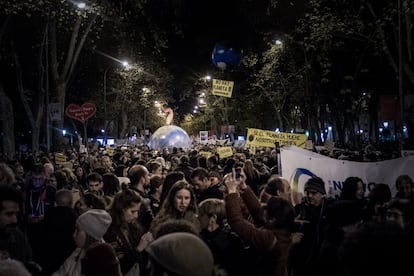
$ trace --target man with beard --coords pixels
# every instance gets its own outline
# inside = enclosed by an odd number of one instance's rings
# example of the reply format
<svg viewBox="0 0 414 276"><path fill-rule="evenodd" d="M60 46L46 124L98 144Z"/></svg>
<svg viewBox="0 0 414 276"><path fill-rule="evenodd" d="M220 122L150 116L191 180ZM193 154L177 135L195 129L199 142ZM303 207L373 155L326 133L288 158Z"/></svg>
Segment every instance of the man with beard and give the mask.
<svg viewBox="0 0 414 276"><path fill-rule="evenodd" d="M24 263L28 262L32 260L32 249L25 234L17 228L18 216L22 202L22 197L19 191L10 186L0 186L0 259L5 259L9 258L17 260Z"/></svg>
<svg viewBox="0 0 414 276"><path fill-rule="evenodd" d="M196 192L197 202L201 203L204 199L213 198L223 199L224 195L219 182L217 181L213 183L211 180L211 177L208 171L204 168L198 167L193 170L191 176L191 182L193 185ZM215 178L218 178L217 174Z"/></svg>
<svg viewBox="0 0 414 276"><path fill-rule="evenodd" d="M85 193L89 193L87 192L93 193L100 197L102 197L104 196L103 187L103 179L102 175L96 172L92 172L87 176L86 180L88 188L85 192Z"/></svg>
<svg viewBox="0 0 414 276"><path fill-rule="evenodd" d="M150 197L148 193L147 194L147 189L149 189L151 176L148 170L145 166L141 165L135 165L130 168L128 172L128 176L130 180L130 186L129 188L137 192L142 198L142 203L140 209L138 220L140 224L144 227L145 230L148 230L154 217L150 204Z"/></svg>
<svg viewBox="0 0 414 276"><path fill-rule="evenodd" d="M320 270L323 269L320 258L321 248L324 241L327 228L326 211L332 203L332 200L328 199L326 196L325 182L319 177L314 176L307 180L304 186L305 198L303 202L295 206L296 216L295 222L296 222L299 232L303 233L303 237L301 241L292 248L290 252L290 262L293 276L311 275L322 275Z"/></svg>

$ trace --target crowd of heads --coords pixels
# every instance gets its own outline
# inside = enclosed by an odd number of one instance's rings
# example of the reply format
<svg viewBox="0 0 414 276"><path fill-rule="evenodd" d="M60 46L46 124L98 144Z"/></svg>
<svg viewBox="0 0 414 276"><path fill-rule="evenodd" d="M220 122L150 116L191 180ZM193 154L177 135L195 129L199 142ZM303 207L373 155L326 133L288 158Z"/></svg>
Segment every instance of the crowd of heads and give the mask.
<svg viewBox="0 0 414 276"><path fill-rule="evenodd" d="M125 150L117 148L111 156L102 152L87 154L69 153L67 162L57 164L53 155L34 157L0 163L0 232L12 227L22 232L13 234L17 237L27 237L27 242L20 245L30 251L29 256L10 248L9 240L0 241L0 259L15 259L34 275L46 275L67 269L66 262L70 263L84 275L123 275L137 268L145 273L151 270L157 275L163 271L172 275L212 275L220 271L217 266L232 275L234 262L231 256L220 254L230 248L241 256L253 258L251 266L264 262L263 271L271 270L278 271L282 267L291 270L292 276L299 276L306 271L317 271L323 275L328 272L320 268L325 260L319 258L328 252L337 257L333 262L349 275L361 275L368 272L367 264L355 261L359 255L375 251L374 243L382 235L393 238L400 232L411 242L414 237L414 202L413 181L409 175L401 175L392 183L364 183L360 177L350 176L344 180L339 194L335 198L327 193L327 184L322 178L315 176L305 180L302 193L293 189L289 181L278 174L277 151L268 149L254 154L238 149L232 157L222 158L212 149L207 157L204 151L194 149L187 151L180 149L159 152L133 148ZM57 247L47 235L51 235L51 220L66 219L69 211L72 217L73 233L56 237L57 241L68 244L66 255L55 260L54 266L48 264ZM11 267L19 271L19 266L9 261L1 261L4 272ZM268 258L276 258L281 262L279 269L265 262ZM33 262L47 268L42 272L29 264ZM366 237L366 232L374 229L378 235ZM390 185L395 185L397 193L391 194ZM264 254L256 264L254 259L257 254ZM256 230L259 238L250 237ZM226 247L217 243L225 240ZM394 242L402 243L401 237ZM353 245L358 242L358 251ZM252 271L240 264L248 272Z"/></svg>

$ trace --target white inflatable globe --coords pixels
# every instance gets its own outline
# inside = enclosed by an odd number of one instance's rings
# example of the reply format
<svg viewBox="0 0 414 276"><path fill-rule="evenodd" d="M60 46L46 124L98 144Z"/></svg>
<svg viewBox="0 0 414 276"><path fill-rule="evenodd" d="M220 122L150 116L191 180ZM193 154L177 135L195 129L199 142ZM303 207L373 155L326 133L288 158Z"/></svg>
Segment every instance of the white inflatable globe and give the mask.
<svg viewBox="0 0 414 276"><path fill-rule="evenodd" d="M181 128L177 126L172 125L168 125L159 128L153 133L150 139L149 143L149 147L152 149L161 150L165 148L172 148L174 147L188 149L191 147L191 139L186 132Z"/></svg>

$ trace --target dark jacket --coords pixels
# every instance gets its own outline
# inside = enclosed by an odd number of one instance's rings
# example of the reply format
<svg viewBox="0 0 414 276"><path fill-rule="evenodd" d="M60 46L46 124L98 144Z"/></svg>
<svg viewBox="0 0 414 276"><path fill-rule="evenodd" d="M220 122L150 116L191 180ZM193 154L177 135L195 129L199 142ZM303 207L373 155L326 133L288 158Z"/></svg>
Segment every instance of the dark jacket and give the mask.
<svg viewBox="0 0 414 276"><path fill-rule="evenodd" d="M224 197L223 192L220 188L220 185L213 185L215 186L211 186L205 190L201 192L197 195L197 203L199 203L206 199L211 198L223 199Z"/></svg>
<svg viewBox="0 0 414 276"><path fill-rule="evenodd" d="M136 248L138 245L141 237L144 232L139 226L135 227L134 225L130 224L126 225L127 238L122 232L120 228L112 224L109 228L105 234L103 238L106 242L111 244L114 248L118 256L122 273L124 274L128 272L137 262L143 270L145 268L143 258L142 260L142 255L138 252Z"/></svg>
<svg viewBox="0 0 414 276"><path fill-rule="evenodd" d="M7 251L11 259L15 259L24 263L32 261L32 250L27 238L25 234L16 228L4 228L0 230L0 251Z"/></svg>
<svg viewBox="0 0 414 276"><path fill-rule="evenodd" d="M46 216L43 222L44 232L42 240L43 242L43 249L39 262L43 269L43 275L50 275L60 267L76 248L76 245L73 238L77 218L77 214L71 207L63 206L57 206L52 208Z"/></svg>
<svg viewBox="0 0 414 276"><path fill-rule="evenodd" d="M321 247L325 238L325 234L327 225L326 211L328 206L332 204L333 200L324 199L323 203L319 206L310 205L304 202L295 206L295 210L300 219L309 222L302 225L298 231L303 233L303 239L291 249L291 265L295 275L309 275L309 273L317 271L320 267L319 258Z"/></svg>
<svg viewBox="0 0 414 276"><path fill-rule="evenodd" d="M232 231L228 225L224 225L212 232L204 229L201 231L200 236L209 247L213 255L215 264L226 270L229 276L233 276L249 275L246 270L246 262L250 261L247 254L248 252L245 247L244 244L238 235Z"/></svg>

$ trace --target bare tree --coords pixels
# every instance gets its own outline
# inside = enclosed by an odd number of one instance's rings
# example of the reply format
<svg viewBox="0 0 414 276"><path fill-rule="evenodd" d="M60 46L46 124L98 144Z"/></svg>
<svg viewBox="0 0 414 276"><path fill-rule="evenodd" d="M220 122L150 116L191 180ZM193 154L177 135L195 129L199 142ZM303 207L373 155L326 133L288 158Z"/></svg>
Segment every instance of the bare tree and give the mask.
<svg viewBox="0 0 414 276"><path fill-rule="evenodd" d="M12 102L5 92L1 82L0 83L0 131L2 134L3 139L2 140L2 152L9 158L14 158L15 152L14 129L14 113L13 106ZM8 15L2 24L0 31L0 46L2 43L2 39L6 30L10 20Z"/></svg>
<svg viewBox="0 0 414 276"><path fill-rule="evenodd" d="M97 17L97 13L90 12L87 16L78 16L72 28L70 40L66 50L58 49L57 28L57 18L52 18L50 21L49 35L50 53L50 65L54 87L52 98L59 104L62 111L60 120L54 121L53 129L58 130L63 129L64 119L65 100L68 82L72 76L80 55L82 49L94 23ZM63 144L63 137L61 136L59 131L53 131L52 136L55 149L60 149ZM61 57L64 62L59 62ZM86 17L86 24L83 22Z"/></svg>

